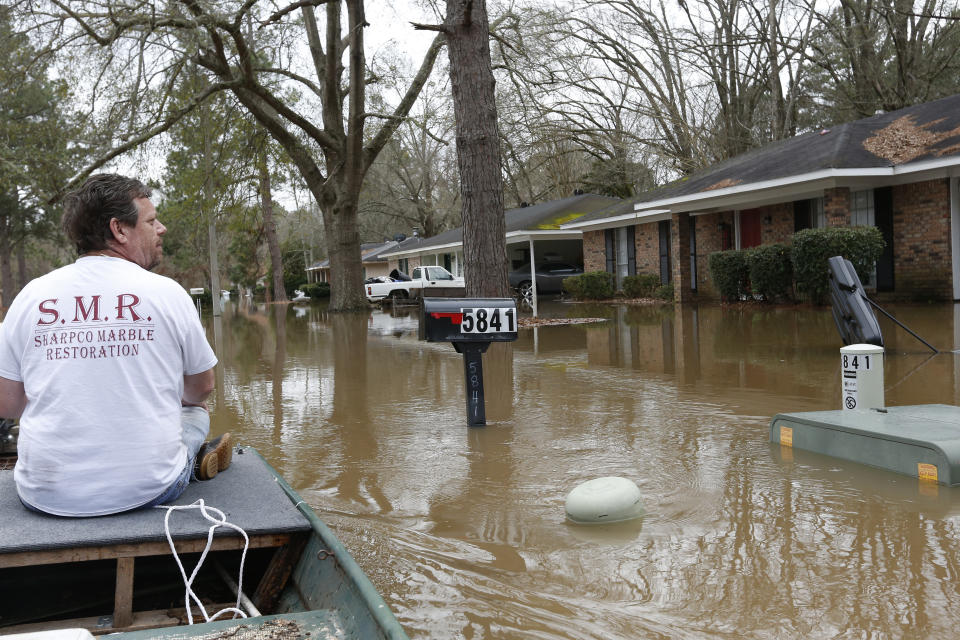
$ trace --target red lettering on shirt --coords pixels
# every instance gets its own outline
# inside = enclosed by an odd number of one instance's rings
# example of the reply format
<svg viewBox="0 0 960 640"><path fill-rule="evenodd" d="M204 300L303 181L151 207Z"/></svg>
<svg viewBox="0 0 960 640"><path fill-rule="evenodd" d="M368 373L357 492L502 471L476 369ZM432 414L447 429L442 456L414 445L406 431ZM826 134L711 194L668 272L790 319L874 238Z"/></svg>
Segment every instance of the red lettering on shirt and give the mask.
<svg viewBox="0 0 960 640"><path fill-rule="evenodd" d="M92 320L100 320L99 313L99 305L100 295L94 295L88 307L84 307L84 296L75 296L76 305L75 310L75 316L72 322L81 322L81 314L83 320L89 320L92 311Z"/></svg>
<svg viewBox="0 0 960 640"><path fill-rule="evenodd" d="M48 321L41 317L38 321L37 325L46 325L53 324L59 318L59 314L55 306L51 306L56 304L57 299L50 299L42 301L39 305L39 309L40 313L46 316L51 316Z"/></svg>
<svg viewBox="0 0 960 640"><path fill-rule="evenodd" d="M135 312L134 307L140 303L140 299L135 294L119 294L117 297L117 305L116 309L117 313L116 319L120 320L124 320L124 308L130 311L132 321L138 321L142 318ZM132 301L128 302L126 301L132 298Z"/></svg>

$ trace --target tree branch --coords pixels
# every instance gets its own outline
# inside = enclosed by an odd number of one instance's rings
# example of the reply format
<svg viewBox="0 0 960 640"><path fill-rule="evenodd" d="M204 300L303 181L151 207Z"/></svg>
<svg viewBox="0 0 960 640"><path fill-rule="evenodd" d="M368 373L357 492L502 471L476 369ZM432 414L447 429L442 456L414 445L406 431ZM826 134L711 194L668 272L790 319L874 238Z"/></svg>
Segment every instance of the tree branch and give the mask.
<svg viewBox="0 0 960 640"><path fill-rule="evenodd" d="M166 131L198 106L211 95L220 91L234 89L239 83L218 83L209 86L202 92L193 98L187 105L168 115L166 119L121 145L112 149L102 156L96 159L92 163L70 178L54 196L48 200L48 204L54 204L62 198L66 191L72 188L96 170L114 158L140 145L150 139Z"/></svg>
<svg viewBox="0 0 960 640"><path fill-rule="evenodd" d="M368 168L386 143L390 139L410 110L430 76L437 57L446 42L445 34L439 33L434 39L423 60L417 74L411 83L401 101L393 113L394 117L388 120L375 135L364 151L364 171Z"/></svg>
<svg viewBox="0 0 960 640"><path fill-rule="evenodd" d="M274 22L276 22L288 14L301 8L314 7L325 4L332 0L301 0L279 10L270 16L265 20L261 22L261 27L264 27Z"/></svg>
<svg viewBox="0 0 960 640"><path fill-rule="evenodd" d="M440 32L449 36L452 30L446 25L433 25L420 23L410 22L410 23L414 28L416 30L435 31Z"/></svg>

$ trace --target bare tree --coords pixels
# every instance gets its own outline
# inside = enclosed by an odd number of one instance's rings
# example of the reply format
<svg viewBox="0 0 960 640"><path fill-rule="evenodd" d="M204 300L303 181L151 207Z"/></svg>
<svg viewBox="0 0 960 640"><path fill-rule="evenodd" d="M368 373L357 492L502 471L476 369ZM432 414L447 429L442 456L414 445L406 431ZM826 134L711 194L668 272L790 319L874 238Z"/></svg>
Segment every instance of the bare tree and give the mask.
<svg viewBox="0 0 960 640"><path fill-rule="evenodd" d="M407 233L416 227L426 238L460 225L459 192L455 151L448 142L452 134L453 124L449 93L442 95L446 88L429 84L422 92L416 112L410 115L381 153L368 175L361 198L361 222L369 239L395 235L398 230Z"/></svg>
<svg viewBox="0 0 960 640"><path fill-rule="evenodd" d="M105 137L87 142L99 151L98 158L74 178L73 183L120 155L162 133L213 93L228 90L283 148L322 210L331 267L332 311L364 307L356 209L362 182L372 163L407 114L432 70L443 41L442 35L435 37L407 91L389 112L367 112L366 95L368 71L365 61L364 32L368 25L362 0L304 0L278 6L273 2L186 0L159 5L131 0L91 0L17 3L21 21L47 42L46 52L70 53L74 60L84 60L92 77L86 92ZM206 72L208 83L180 108L169 108L167 97L193 61ZM315 15L318 5L325 9L322 21ZM113 106L102 110L105 100Z"/></svg>
<svg viewBox="0 0 960 640"><path fill-rule="evenodd" d="M817 16L810 42L810 61L819 72L812 80L811 91L825 107L820 109L825 124L869 116L879 111L889 111L952 94L960 90L960 26L956 3L943 0L841 0L839 5L827 12L818 11L814 2L807 0L806 7Z"/></svg>

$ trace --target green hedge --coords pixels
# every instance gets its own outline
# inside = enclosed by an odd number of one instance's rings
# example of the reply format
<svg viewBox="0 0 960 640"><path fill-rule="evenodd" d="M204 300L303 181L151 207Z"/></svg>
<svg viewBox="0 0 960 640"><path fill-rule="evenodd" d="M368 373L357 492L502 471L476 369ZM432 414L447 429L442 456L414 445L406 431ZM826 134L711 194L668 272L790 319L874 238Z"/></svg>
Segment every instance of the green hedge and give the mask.
<svg viewBox="0 0 960 640"><path fill-rule="evenodd" d="M570 277L564 279L563 286L575 299L588 299L592 300L612 298L615 294L613 274L603 271L593 271Z"/></svg>
<svg viewBox="0 0 960 640"><path fill-rule="evenodd" d="M305 283L296 288L302 291L306 295L312 299L317 299L331 296L330 295L330 284L327 282L319 282L315 283Z"/></svg>
<svg viewBox="0 0 960 640"><path fill-rule="evenodd" d="M787 244L776 244L760 246L746 250L746 263L748 268L750 286L753 293L762 295L764 300L769 301L792 299L793 275L791 256L791 249Z"/></svg>
<svg viewBox="0 0 960 640"><path fill-rule="evenodd" d="M657 274L643 273L625 277L622 284L622 290L626 297L631 298L651 298L660 284L660 278Z"/></svg>
<svg viewBox="0 0 960 640"><path fill-rule="evenodd" d="M658 299L665 300L669 301L674 299L674 288L673 284L666 284L658 287L654 292L654 297Z"/></svg>
<svg viewBox="0 0 960 640"><path fill-rule="evenodd" d="M791 255L798 293L817 304L825 302L829 291L828 278L828 259L833 256L841 255L852 262L861 280L866 282L885 245L880 231L877 227L859 226L855 227L836 227L801 230L793 235Z"/></svg>
<svg viewBox="0 0 960 640"><path fill-rule="evenodd" d="M728 301L738 301L741 295L747 293L749 285L749 270L746 251L740 250L729 250L710 254L708 258L708 267L712 281L721 298Z"/></svg>
<svg viewBox="0 0 960 640"><path fill-rule="evenodd" d="M825 303L828 291L828 258L839 254L852 262L862 281L866 282L884 247L881 231L875 227L833 227L802 230L793 235L791 245L779 244L767 245L745 250L730 250L711 254L708 259L709 270L715 288L723 300L738 300L746 293L760 294L767 301L790 299L794 282L798 294L816 304Z"/></svg>

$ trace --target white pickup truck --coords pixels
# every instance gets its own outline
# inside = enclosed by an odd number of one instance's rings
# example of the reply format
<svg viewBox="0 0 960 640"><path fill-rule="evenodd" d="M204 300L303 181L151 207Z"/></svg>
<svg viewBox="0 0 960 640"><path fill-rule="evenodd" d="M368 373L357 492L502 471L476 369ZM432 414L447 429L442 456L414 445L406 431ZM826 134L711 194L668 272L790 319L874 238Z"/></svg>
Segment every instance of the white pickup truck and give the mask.
<svg viewBox="0 0 960 640"><path fill-rule="evenodd" d="M424 266L414 268L409 280L399 278L383 277L381 282L368 282L364 284L366 297L369 302L378 302L386 298L397 299L410 298L415 290L424 289L462 289L466 286L463 278L458 278L442 267L436 266Z"/></svg>

